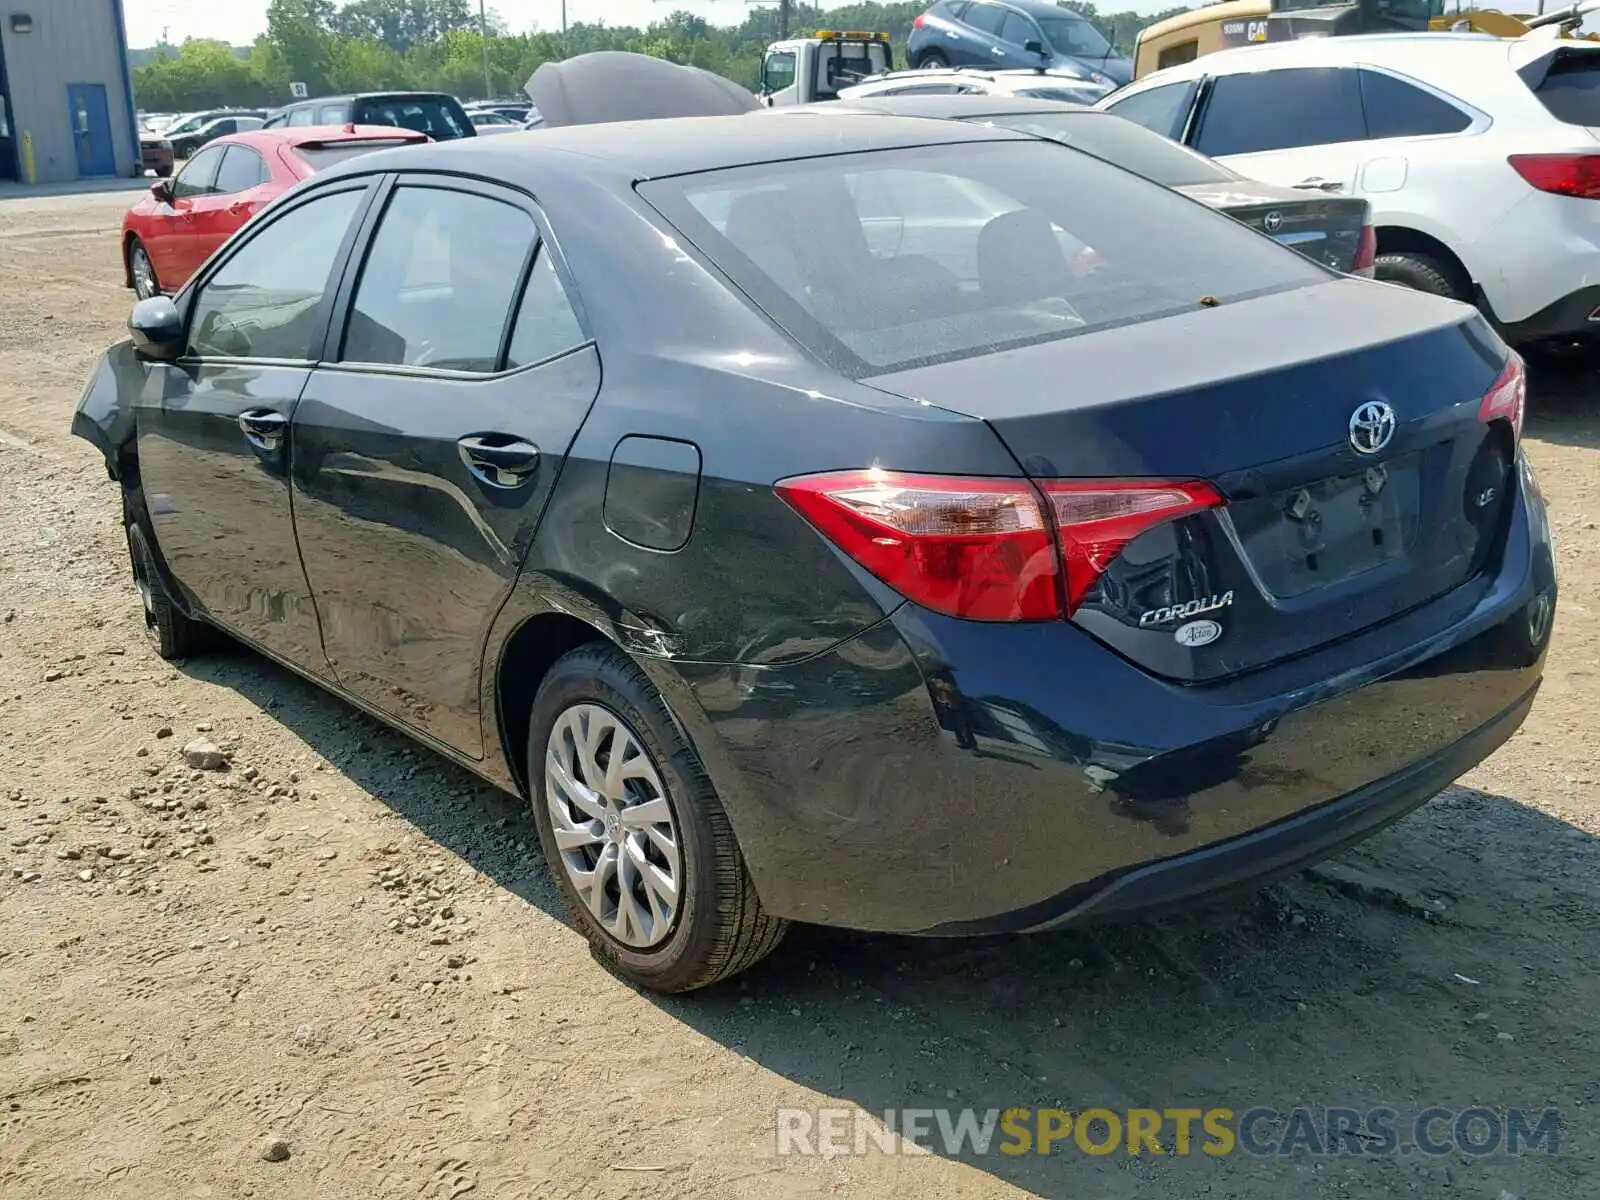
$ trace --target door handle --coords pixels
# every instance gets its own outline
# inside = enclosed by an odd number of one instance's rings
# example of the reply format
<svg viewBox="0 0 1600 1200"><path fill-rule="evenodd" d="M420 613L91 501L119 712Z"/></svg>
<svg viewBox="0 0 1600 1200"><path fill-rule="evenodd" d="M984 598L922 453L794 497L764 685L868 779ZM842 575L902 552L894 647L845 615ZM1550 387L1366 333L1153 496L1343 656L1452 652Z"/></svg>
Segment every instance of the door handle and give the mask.
<svg viewBox="0 0 1600 1200"><path fill-rule="evenodd" d="M275 453L281 449L288 420L283 414L270 409L252 409L241 413L237 419L237 423L247 442L260 451L267 453Z"/></svg>
<svg viewBox="0 0 1600 1200"><path fill-rule="evenodd" d="M462 460L473 476L486 486L502 489L513 489L524 485L537 474L540 452L537 446L527 441L504 434L482 434L463 437L457 441Z"/></svg>
<svg viewBox="0 0 1600 1200"><path fill-rule="evenodd" d="M1342 191L1344 186L1340 181L1327 179L1313 176L1293 185L1296 189L1317 190L1325 192L1333 192Z"/></svg>

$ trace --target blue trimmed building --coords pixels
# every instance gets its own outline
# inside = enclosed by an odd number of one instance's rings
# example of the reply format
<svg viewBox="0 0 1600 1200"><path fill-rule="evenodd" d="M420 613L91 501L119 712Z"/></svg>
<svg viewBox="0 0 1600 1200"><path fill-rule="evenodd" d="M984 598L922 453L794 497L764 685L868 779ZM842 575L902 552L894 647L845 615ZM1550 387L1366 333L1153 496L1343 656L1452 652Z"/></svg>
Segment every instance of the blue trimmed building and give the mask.
<svg viewBox="0 0 1600 1200"><path fill-rule="evenodd" d="M45 183L142 174L138 126L127 59L122 0L6 0L0 7L0 179Z"/></svg>

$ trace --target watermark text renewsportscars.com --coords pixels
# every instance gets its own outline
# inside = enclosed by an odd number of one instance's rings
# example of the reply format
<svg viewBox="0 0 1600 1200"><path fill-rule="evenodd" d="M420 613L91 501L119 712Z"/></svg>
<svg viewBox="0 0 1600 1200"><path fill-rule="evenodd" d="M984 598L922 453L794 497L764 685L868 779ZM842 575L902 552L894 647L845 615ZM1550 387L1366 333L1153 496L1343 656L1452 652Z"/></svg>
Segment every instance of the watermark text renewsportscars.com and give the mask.
<svg viewBox="0 0 1600 1200"><path fill-rule="evenodd" d="M1322 1156L1465 1155L1475 1157L1559 1152L1562 1121L1558 1110L1431 1107L1408 1113L1392 1108L1300 1107L1284 1110L1261 1106L1243 1110L1191 1107L1068 1110L1052 1108L903 1108L874 1113L851 1106L810 1109L787 1108L776 1110L777 1154L825 1156L941 1153L952 1156L1083 1154L1089 1155Z"/></svg>

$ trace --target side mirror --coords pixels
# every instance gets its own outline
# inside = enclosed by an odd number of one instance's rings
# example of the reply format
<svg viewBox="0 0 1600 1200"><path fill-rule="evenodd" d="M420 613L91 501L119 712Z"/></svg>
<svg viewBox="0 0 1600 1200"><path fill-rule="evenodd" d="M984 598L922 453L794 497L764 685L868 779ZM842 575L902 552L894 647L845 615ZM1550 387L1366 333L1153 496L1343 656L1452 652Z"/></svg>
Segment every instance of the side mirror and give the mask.
<svg viewBox="0 0 1600 1200"><path fill-rule="evenodd" d="M184 326L181 313L173 301L165 296L156 296L141 301L134 306L128 321L128 326L135 349L146 357L162 361L172 361L180 356L184 347Z"/></svg>
<svg viewBox="0 0 1600 1200"><path fill-rule="evenodd" d="M1036 39L1024 42L1024 51L1035 54L1042 58L1046 56L1047 52L1042 42Z"/></svg>
<svg viewBox="0 0 1600 1200"><path fill-rule="evenodd" d="M170 204L172 200L172 194L170 181L165 179L158 179L150 188L151 194L159 201Z"/></svg>

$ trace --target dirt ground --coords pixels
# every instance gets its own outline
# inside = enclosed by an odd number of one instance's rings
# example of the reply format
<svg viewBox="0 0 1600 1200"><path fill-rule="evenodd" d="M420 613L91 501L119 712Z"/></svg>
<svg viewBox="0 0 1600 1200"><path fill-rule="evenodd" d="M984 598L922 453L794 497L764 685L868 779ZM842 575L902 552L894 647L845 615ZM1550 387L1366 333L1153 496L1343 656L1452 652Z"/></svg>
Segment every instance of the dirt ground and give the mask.
<svg viewBox="0 0 1600 1200"><path fill-rule="evenodd" d="M1575 378L1537 381L1528 448L1552 504L1563 590L1545 687L1528 725L1502 752L1431 804L1326 870L1296 878L1222 911L1084 934L971 942L933 942L796 930L773 960L709 993L664 1001L637 993L601 970L562 918L519 805L263 660L241 651L174 669L147 650L126 565L115 486L67 424L88 368L127 316L113 233L128 195L0 202L0 834L10 865L0 877L0 1195L22 1197L806 1197L1370 1197L1599 1197L1600 809L1594 707L1600 699L1600 386ZM1559 1153L1252 1157L988 1154L777 1156L775 1109L832 1107L1336 1107L1560 1109ZM231 772L190 772L179 751L201 731L233 750ZM286 1160L263 1156L271 1138L287 1142Z"/></svg>

